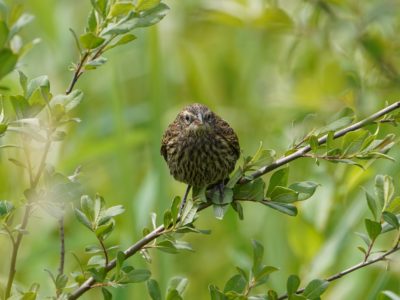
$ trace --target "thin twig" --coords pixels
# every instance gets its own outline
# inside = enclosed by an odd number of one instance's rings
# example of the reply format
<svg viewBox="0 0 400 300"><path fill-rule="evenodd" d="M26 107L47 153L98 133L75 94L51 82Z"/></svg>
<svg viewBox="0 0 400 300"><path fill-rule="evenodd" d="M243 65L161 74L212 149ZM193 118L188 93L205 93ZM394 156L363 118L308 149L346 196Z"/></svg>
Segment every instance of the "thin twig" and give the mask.
<svg viewBox="0 0 400 300"><path fill-rule="evenodd" d="M396 245L395 247L381 255L373 259L366 261L361 262L347 269L333 275L325 279L325 281L331 282L357 270L377 262L380 261L385 260L387 256L388 256L399 250L400 250L400 246ZM287 299L289 295L285 294L281 296L277 299L280 300ZM301 288L296 291L296 294L300 294L304 292L305 288Z"/></svg>
<svg viewBox="0 0 400 300"><path fill-rule="evenodd" d="M83 73L82 69L86 61L90 54L89 50L88 52L87 50L81 58L77 66L70 83L66 91L66 94L69 95L72 91L79 78L82 74Z"/></svg>
<svg viewBox="0 0 400 300"><path fill-rule="evenodd" d="M104 244L104 243L101 238L98 238L98 240L102 248L104 254L105 260L105 267L107 267L109 260L107 250Z"/></svg>
<svg viewBox="0 0 400 300"><path fill-rule="evenodd" d="M65 254L65 240L64 221L64 208L62 211L62 214L59 220L59 224L60 240L60 260L58 272L60 276L64 274Z"/></svg>
<svg viewBox="0 0 400 300"><path fill-rule="evenodd" d="M312 149L309 145L301 148L295 152L287 156L281 158L270 164L259 169L249 176L250 177L243 178L237 183L243 184L251 181L286 164L294 160L302 157ZM396 109L400 108L400 102L397 102L375 113L362 121L355 123L343 129L338 131L334 135L334 139L342 136L349 132L357 130ZM166 229L162 226L159 226L151 232L124 251L125 256L125 260L139 251L145 246L164 233ZM96 282L94 278L90 277L69 295L68 299L71 300L78 298L92 287ZM116 266L116 259L112 259L105 268L106 274ZM318 144L320 145L326 143L327 139L327 135L326 135L318 139ZM203 203L198 210L199 211L203 210L211 206L211 203ZM368 265L376 261L372 260L362 264ZM385 257L394 252L393 249L391 253L387 252ZM340 276L348 274L346 273Z"/></svg>
<svg viewBox="0 0 400 300"><path fill-rule="evenodd" d="M23 220L19 231L16 238L12 251L10 263L8 279L5 294L5 299L9 298L11 294L12 285L15 277L16 271L16 261L18 254L19 247L21 243L23 236L23 231L26 229L31 210L31 204L27 203L25 207L25 211L23 216Z"/></svg>
<svg viewBox="0 0 400 300"><path fill-rule="evenodd" d="M5 299L8 299L10 296L12 287L16 272L16 264L19 248L25 231L27 227L32 207L31 199L27 198L27 202L26 204L21 226L20 226L12 251L9 270L8 278L5 293ZM45 147L41 161L39 165L37 173L30 185L30 190L35 190L42 174L44 169L47 156L51 145L51 140L49 135L46 142Z"/></svg>
<svg viewBox="0 0 400 300"><path fill-rule="evenodd" d="M100 47L98 49L93 55L93 56L89 58L89 57L93 52L89 51L86 51L82 57L81 55L81 58L74 72L73 76L69 85L66 91L66 94L69 95L72 91L80 76L84 73L84 69L83 68L87 60L92 61L99 57L103 52L104 48L117 36L115 35L110 38L110 39L103 43L104 44Z"/></svg>

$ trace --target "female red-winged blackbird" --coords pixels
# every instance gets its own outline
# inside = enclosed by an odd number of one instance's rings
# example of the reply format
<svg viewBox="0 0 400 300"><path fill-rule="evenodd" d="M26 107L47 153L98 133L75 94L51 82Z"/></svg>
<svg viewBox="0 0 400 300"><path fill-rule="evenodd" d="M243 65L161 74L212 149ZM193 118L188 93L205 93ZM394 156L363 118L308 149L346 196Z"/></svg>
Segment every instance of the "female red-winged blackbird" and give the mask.
<svg viewBox="0 0 400 300"><path fill-rule="evenodd" d="M187 194L191 186L202 188L206 186L223 182L233 170L240 155L239 141L235 133L228 123L221 118L204 105L195 103L185 107L177 116L175 120L169 125L163 136L161 146L161 153L166 161L170 170L171 175L177 180L188 184Z"/></svg>

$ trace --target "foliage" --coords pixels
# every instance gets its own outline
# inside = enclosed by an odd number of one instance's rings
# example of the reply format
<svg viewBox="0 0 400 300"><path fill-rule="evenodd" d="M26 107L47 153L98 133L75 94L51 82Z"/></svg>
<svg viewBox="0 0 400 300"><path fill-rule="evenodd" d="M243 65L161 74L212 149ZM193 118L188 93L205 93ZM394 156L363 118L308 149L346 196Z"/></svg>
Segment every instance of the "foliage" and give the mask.
<svg viewBox="0 0 400 300"><path fill-rule="evenodd" d="M76 299L90 290L99 290L104 299L122 299L127 289L142 298L146 290L152 300L203 297L208 293L211 299L314 299L336 294L333 282L349 273L383 260L399 249L400 196L396 196L398 171L395 164L385 165L399 158L393 149L398 140L394 130L399 121L396 103L364 119L375 108L385 106L379 99L398 94L398 63L395 53L399 37L392 35L399 23L391 3L372 1L361 6L350 1L341 2L323 1L289 4L273 1L254 13L251 1L231 1L231 5L188 2L176 4L176 12L159 31L146 28L161 22L170 7L158 0L119 1L111 0L92 0L82 34L70 29L79 55L77 62L71 66L72 78L65 93L57 92L61 83L53 75L30 76L22 59L39 40L27 38L33 17L18 4L0 2L0 154L5 166L1 169L0 232L11 247L0 252L9 264L1 266L0 299ZM142 235L129 247L125 237L138 232L155 198L168 199L171 192L178 193L173 186L161 188L163 183L173 180L165 175L154 151L146 149L149 138L152 150L158 148L162 116L167 113L165 79L178 98L199 99L220 107L223 117L239 116L234 121L241 137L242 159L221 192L213 188L194 191L179 215L180 196L161 203L150 219L151 226L142 229ZM249 236L258 235L262 242L253 240L253 261L247 265L233 249L238 272L226 279L225 267L232 260L225 250L248 244ZM359 246L363 261L349 268L340 263L329 266L329 261L340 261L339 252L355 257L350 250L353 226L365 245ZM227 224L223 236L195 237L192 233L210 234L203 226L212 227L214 221L201 212L211 207L216 218ZM127 70L116 76L118 83L110 85L105 53ZM398 300L391 282L382 280L371 294ZM100 68L92 84L81 85L86 95L75 87L83 73ZM87 165L92 157L100 158L104 170L81 172L81 164ZM93 118L86 110L88 106L106 124L87 131ZM45 236L47 254L38 259L38 242L30 239ZM139 37L134 55L117 52ZM197 258L206 253L211 268L201 260L184 260L195 248ZM134 110L117 99L125 93L135 98ZM109 207L99 193L91 199L91 188L112 195ZM118 201L129 198L138 187L142 190L133 204L126 201L123 207ZM40 224L50 228L58 226L58 235L40 231ZM269 136L250 157L246 153L265 136ZM70 58L72 50L56 43L57 49ZM47 282L41 276L29 277L39 269L48 272ZM197 276L174 276L180 268ZM301 271L311 266L318 269L308 277ZM130 151L135 152L135 164L127 164ZM277 109L267 102L275 98L282 103ZM288 139L286 130L294 119L293 133ZM354 284L352 291L363 300L363 293ZM271 257L275 244L278 249L278 263ZM125 118L131 120L129 132L123 130ZM255 212L245 202L256 207L273 208ZM370 210L369 218L362 218L364 206ZM110 122L111 108L120 113ZM366 186L363 193L355 191L361 182ZM334 111L340 111L328 121L323 119ZM148 162L141 151L153 153ZM115 131L117 139L107 139L107 135ZM229 110L218 101L229 101ZM75 128L86 137L81 141ZM210 283L208 292L199 289ZM310 157L316 165L308 168ZM114 96L102 92L113 89ZM178 35L188 40L177 42ZM168 271L162 267L170 260ZM288 228L282 235L282 223ZM314 246L322 240L319 251ZM169 254L180 254L176 260ZM265 260L277 266L264 265ZM345 234L350 242L343 243ZM317 116L308 115L317 110ZM333 275L324 277L329 270Z"/></svg>

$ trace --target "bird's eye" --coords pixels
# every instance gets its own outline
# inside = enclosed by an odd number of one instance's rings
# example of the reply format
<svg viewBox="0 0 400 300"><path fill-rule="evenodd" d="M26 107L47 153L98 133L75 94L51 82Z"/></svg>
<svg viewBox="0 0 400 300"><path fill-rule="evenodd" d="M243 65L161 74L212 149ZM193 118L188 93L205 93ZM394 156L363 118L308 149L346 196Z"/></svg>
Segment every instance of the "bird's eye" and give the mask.
<svg viewBox="0 0 400 300"><path fill-rule="evenodd" d="M191 119L190 115L188 114L187 113L184 117L185 121L188 123L190 123Z"/></svg>
<svg viewBox="0 0 400 300"><path fill-rule="evenodd" d="M204 116L204 120L207 121L211 121L211 114L210 113L206 113Z"/></svg>

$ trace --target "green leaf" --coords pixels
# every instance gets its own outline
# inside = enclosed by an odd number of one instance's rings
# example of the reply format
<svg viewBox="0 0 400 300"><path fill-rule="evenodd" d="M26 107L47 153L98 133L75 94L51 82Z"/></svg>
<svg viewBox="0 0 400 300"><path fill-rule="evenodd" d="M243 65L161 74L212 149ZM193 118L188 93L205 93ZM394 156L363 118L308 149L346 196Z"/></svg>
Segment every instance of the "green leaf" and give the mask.
<svg viewBox="0 0 400 300"><path fill-rule="evenodd" d="M272 290L268 290L268 300L278 300L278 293L277 295L276 291Z"/></svg>
<svg viewBox="0 0 400 300"><path fill-rule="evenodd" d="M91 9L91 13L90 11L87 22L87 27L86 27L88 32L90 32L95 33L97 30L97 21L95 11L95 9Z"/></svg>
<svg viewBox="0 0 400 300"><path fill-rule="evenodd" d="M296 275L290 275L287 280L287 292L289 296L296 293L296 292L300 285L300 278Z"/></svg>
<svg viewBox="0 0 400 300"><path fill-rule="evenodd" d="M95 233L97 237L103 240L105 240L114 229L115 225L115 222L112 218L109 222L99 226L95 229Z"/></svg>
<svg viewBox="0 0 400 300"><path fill-rule="evenodd" d="M104 287L102 287L101 292L102 290L103 299L106 300L111 300L112 298L112 293L109 291Z"/></svg>
<svg viewBox="0 0 400 300"><path fill-rule="evenodd" d="M155 247L161 251L172 254L174 254L178 253L178 251L175 246L175 245L172 241L168 240L163 240L165 241L158 242Z"/></svg>
<svg viewBox="0 0 400 300"><path fill-rule="evenodd" d="M243 220L244 219L243 208L239 201L233 201L231 204L232 208L236 211L240 220Z"/></svg>
<svg viewBox="0 0 400 300"><path fill-rule="evenodd" d="M105 40L104 38L96 36L96 35L91 32L87 32L87 33L81 35L79 39L81 44L85 49L90 49L88 50L94 49L102 45Z"/></svg>
<svg viewBox="0 0 400 300"><path fill-rule="evenodd" d="M359 236L364 242L367 246L369 246L371 242L370 238L365 234L364 233L356 232L354 233Z"/></svg>
<svg viewBox="0 0 400 300"><path fill-rule="evenodd" d="M186 225L192 223L194 219L196 216L197 210L199 205L197 203L193 203L193 201L188 200L186 203L184 210L182 213L181 222L180 220L181 225Z"/></svg>
<svg viewBox="0 0 400 300"><path fill-rule="evenodd" d="M229 180L227 184L226 185L227 188L229 188L233 189L237 182L239 181L243 174L243 171L241 167L238 167L231 175Z"/></svg>
<svg viewBox="0 0 400 300"><path fill-rule="evenodd" d="M116 259L117 265L117 272L122 269L124 262L126 258L125 254L123 253L125 252L119 251L118 251Z"/></svg>
<svg viewBox="0 0 400 300"><path fill-rule="evenodd" d="M172 223L173 225L173 220L171 211L169 210L167 210L164 214L164 223L163 221L164 228L169 228Z"/></svg>
<svg viewBox="0 0 400 300"><path fill-rule="evenodd" d="M179 294L177 290L173 289L171 290L169 290L167 295L166 300L183 300L183 299Z"/></svg>
<svg viewBox="0 0 400 300"><path fill-rule="evenodd" d="M257 281L256 285L262 284L266 282L270 274L276 271L278 271L278 268L271 266L262 266L260 270L256 273L254 275L256 281Z"/></svg>
<svg viewBox="0 0 400 300"><path fill-rule="evenodd" d="M400 227L399 221L398 221L397 217L393 213L386 211L385 210L382 214L384 220L389 224L394 227L398 230Z"/></svg>
<svg viewBox="0 0 400 300"><path fill-rule="evenodd" d="M289 168L288 167L284 167L284 168L277 170L279 171L274 172L269 181L267 193L268 194L266 194L269 198L274 188L278 186L285 187L287 186L289 172Z"/></svg>
<svg viewBox="0 0 400 300"><path fill-rule="evenodd" d="M0 50L0 79L2 78L9 73L14 70L14 68L18 60L18 56L12 53L12 51L8 49L4 48Z"/></svg>
<svg viewBox="0 0 400 300"><path fill-rule="evenodd" d="M81 209L85 216L91 221L95 220L94 219L94 203L92 199L87 195L82 195L81 200Z"/></svg>
<svg viewBox="0 0 400 300"><path fill-rule="evenodd" d="M159 3L158 5L151 9L144 11L140 12L140 17L138 21L135 25L135 27L146 27L151 26L157 23L163 19L166 15L169 8L166 4L162 3Z"/></svg>
<svg viewBox="0 0 400 300"><path fill-rule="evenodd" d="M382 230L381 224L377 222L373 221L369 219L365 219L365 226L369 236L372 239L370 240L375 240Z"/></svg>
<svg viewBox="0 0 400 300"><path fill-rule="evenodd" d="M322 295L327 288L329 284L329 282L324 280L318 279L314 279L307 285L303 293L303 294L307 299L311 299L311 300L315 299L319 299L320 295Z"/></svg>
<svg viewBox="0 0 400 300"><path fill-rule="evenodd" d="M31 106L36 105L39 107L38 112L42 109L41 108L49 102L51 97L50 90L50 83L47 76L43 75L30 80L27 86L27 91L26 96L28 102Z"/></svg>
<svg viewBox="0 0 400 300"><path fill-rule="evenodd" d="M316 183L311 181L302 181L304 182L299 182L289 185L289 189L291 189L297 192L298 192L298 201L303 201L309 199L315 192L319 184Z"/></svg>
<svg viewBox="0 0 400 300"><path fill-rule="evenodd" d="M135 8L135 7L132 2L117 2L111 6L110 13L109 13L111 17L115 17L128 14L129 12L134 10Z"/></svg>
<svg viewBox="0 0 400 300"><path fill-rule="evenodd" d="M261 141L258 149L254 155L247 163L245 161L245 165L249 167L254 167L267 165L271 163L274 159L275 155L275 151L271 149L263 149L262 147L263 145Z"/></svg>
<svg viewBox="0 0 400 300"><path fill-rule="evenodd" d="M272 192L271 195L271 200L275 202L286 203L292 203L297 201L298 199L298 193L295 191L289 188L278 186L276 186Z"/></svg>
<svg viewBox="0 0 400 300"><path fill-rule="evenodd" d="M99 266L104 267L105 262L105 258L101 255L93 255L95 256L91 256L87 263L87 266ZM102 272L105 270L98 270L98 272ZM104 275L103 273L102 277Z"/></svg>
<svg viewBox="0 0 400 300"><path fill-rule="evenodd" d="M138 0L137 5L136 3L136 8L138 11L142 11L152 9L158 5L159 5L161 1L159 0Z"/></svg>
<svg viewBox="0 0 400 300"><path fill-rule="evenodd" d="M105 210L102 214L104 216L110 217L114 217L121 214L125 212L125 210L123 206L121 205L117 205L115 206L109 207L109 208Z"/></svg>
<svg viewBox="0 0 400 300"><path fill-rule="evenodd" d="M380 217L380 213L377 206L377 202L375 198L369 193L366 191L365 190L366 196L366 198L368 206L373 216L375 221L377 221Z"/></svg>
<svg viewBox="0 0 400 300"><path fill-rule="evenodd" d="M80 210L76 208L75 209L75 215L79 222L86 226L86 227L92 231L93 231L91 222L89 220L84 213Z"/></svg>
<svg viewBox="0 0 400 300"><path fill-rule="evenodd" d="M151 273L149 270L145 269L134 269L132 270L124 276L120 283L124 284L129 283L136 283L145 281L149 279L151 275Z"/></svg>
<svg viewBox="0 0 400 300"><path fill-rule="evenodd" d="M252 240L253 252L253 259L252 272L254 276L256 274L261 270L262 266L261 267L264 252L264 248L262 244L255 240Z"/></svg>
<svg viewBox="0 0 400 300"><path fill-rule="evenodd" d="M64 274L58 274L56 278L55 284L57 289L61 290L65 288L67 284L68 280L68 276Z"/></svg>
<svg viewBox="0 0 400 300"><path fill-rule="evenodd" d="M176 196L173 200L172 204L171 205L171 215L173 223L174 224L176 224L178 217L181 202L181 198L178 196Z"/></svg>
<svg viewBox="0 0 400 300"><path fill-rule="evenodd" d="M298 212L296 206L295 206L292 204L282 203L270 201L263 201L261 203L274 209L285 214L292 216L296 216Z"/></svg>
<svg viewBox="0 0 400 300"><path fill-rule="evenodd" d="M157 281L153 279L149 279L147 282L147 286L148 292L152 300L162 300L161 292L160 289L159 285Z"/></svg>
<svg viewBox="0 0 400 300"><path fill-rule="evenodd" d="M309 142L312 152L316 153L318 150L319 144L317 136L313 135L312 134L309 138Z"/></svg>
<svg viewBox="0 0 400 300"><path fill-rule="evenodd" d="M240 274L235 274L237 275L232 276L227 282L224 288L224 293L231 291L234 291L238 293L243 293L247 284L247 282L245 278Z"/></svg>
<svg viewBox="0 0 400 300"><path fill-rule="evenodd" d="M264 195L265 183L261 178L258 178L245 184L235 186L233 192L233 198L236 199L241 199L257 201L261 201L264 199Z"/></svg>
<svg viewBox="0 0 400 300"><path fill-rule="evenodd" d="M0 220L6 217L11 214L14 210L15 209L14 205L10 202L5 200L1 200L0 203Z"/></svg>
<svg viewBox="0 0 400 300"><path fill-rule="evenodd" d="M220 191L217 190L212 193L211 200L214 204L221 205L228 204L232 203L233 199L233 190L229 188L225 187L222 194L223 198L221 200L221 195Z"/></svg>
<svg viewBox="0 0 400 300"><path fill-rule="evenodd" d="M99 253L103 252L103 249L96 245L90 245L85 247L85 252L88 253L92 254Z"/></svg>
<svg viewBox="0 0 400 300"><path fill-rule="evenodd" d="M391 199L393 195L393 185L392 178L389 176L385 175L377 175L375 178L375 192L377 196L379 207L380 210L384 210L384 209L387 204Z"/></svg>
<svg viewBox="0 0 400 300"><path fill-rule="evenodd" d="M6 24L3 20L0 20L0 49L3 48L8 39L9 31L9 30Z"/></svg>
<svg viewBox="0 0 400 300"><path fill-rule="evenodd" d="M111 44L106 47L105 46L105 50L109 50L117 46L123 45L128 43L138 38L134 35L130 33L125 33L127 34L122 35L115 43Z"/></svg>
<svg viewBox="0 0 400 300"><path fill-rule="evenodd" d="M105 64L107 62L107 58L101 56L93 60L88 61L85 65L85 70L92 70L96 69L101 66Z"/></svg>
<svg viewBox="0 0 400 300"><path fill-rule="evenodd" d="M214 215L216 219L222 220L229 207L229 205L225 204L226 205L213 204L213 209Z"/></svg>
<svg viewBox="0 0 400 300"><path fill-rule="evenodd" d="M399 196L392 199L392 200L387 208L387 211L391 212L395 214L399 213L400 211L400 198Z"/></svg>
<svg viewBox="0 0 400 300"><path fill-rule="evenodd" d="M79 90L74 90L68 95L64 95L62 94L54 96L50 102L50 108L54 108L58 105L62 106L62 111L69 112L80 104L83 98L83 92Z"/></svg>
<svg viewBox="0 0 400 300"><path fill-rule="evenodd" d="M343 154L344 155L349 155L354 154L360 151L365 141L368 137L369 135L369 131L365 130L357 130L359 131L355 131L347 133L344 137L342 145L342 149L344 149Z"/></svg>
<svg viewBox="0 0 400 300"><path fill-rule="evenodd" d="M26 96L27 92L27 85L28 81L27 77L22 71L18 70L19 75L19 79L20 85L23 91L25 96Z"/></svg>
<svg viewBox="0 0 400 300"><path fill-rule="evenodd" d="M211 300L228 300L228 298L214 285L209 285L209 289Z"/></svg>
<svg viewBox="0 0 400 300"><path fill-rule="evenodd" d="M109 0L91 0L91 5L92 3L93 8L95 8L103 18L105 18L108 12L109 8Z"/></svg>
<svg viewBox="0 0 400 300"><path fill-rule="evenodd" d="M176 290L180 296L181 295L182 295L188 284L188 279L184 277L180 277L179 276L171 278L171 279L168 284L168 290Z"/></svg>
<svg viewBox="0 0 400 300"><path fill-rule="evenodd" d="M138 13L134 12L130 12L128 15L116 23L111 23L102 31L102 35L120 35L128 32L135 28L137 24L139 21L139 17Z"/></svg>

